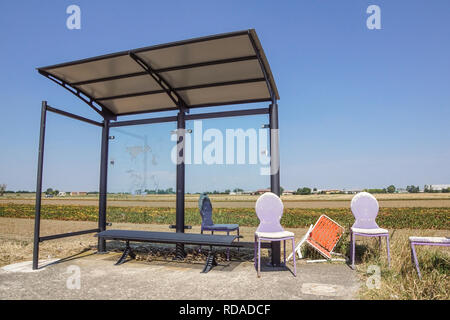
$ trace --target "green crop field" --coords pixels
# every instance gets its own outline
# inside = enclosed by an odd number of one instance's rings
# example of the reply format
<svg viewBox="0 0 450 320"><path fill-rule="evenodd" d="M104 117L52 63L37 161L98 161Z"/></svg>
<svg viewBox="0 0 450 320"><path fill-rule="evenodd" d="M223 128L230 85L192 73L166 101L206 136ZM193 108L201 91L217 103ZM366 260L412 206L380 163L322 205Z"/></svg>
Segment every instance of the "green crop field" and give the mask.
<svg viewBox="0 0 450 320"><path fill-rule="evenodd" d="M381 208L376 222L385 228L396 229L450 229L450 208ZM175 210L171 208L162 208L140 207L108 207L107 218L108 222L120 222L158 224L175 224ZM325 214L345 227L347 227L353 223L354 219L349 209L341 208L317 209L289 208L285 210L281 223L286 227L306 227L315 222L321 214ZM94 206L54 205L42 205L41 214L42 219L89 221L98 221L98 208ZM246 208L216 208L213 210L215 223L237 223L244 226L258 226L258 219L253 210ZM0 217L25 218L34 218L34 205L6 203L8 204L0 204ZM187 225L201 225L201 219L197 208L186 208L185 219Z"/></svg>

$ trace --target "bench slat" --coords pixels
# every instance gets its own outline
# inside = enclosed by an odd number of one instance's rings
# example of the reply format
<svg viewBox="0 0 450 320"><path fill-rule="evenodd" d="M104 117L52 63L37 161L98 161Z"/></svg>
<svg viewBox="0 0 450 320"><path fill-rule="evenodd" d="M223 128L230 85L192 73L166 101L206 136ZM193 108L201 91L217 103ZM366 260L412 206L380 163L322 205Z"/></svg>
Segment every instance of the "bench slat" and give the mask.
<svg viewBox="0 0 450 320"><path fill-rule="evenodd" d="M109 240L115 240L134 241L143 242L166 243L174 243L193 244L202 245L225 246L230 246L237 237L236 235L217 235L199 234L185 233L163 232L146 231L126 230L107 230L94 235L97 237Z"/></svg>

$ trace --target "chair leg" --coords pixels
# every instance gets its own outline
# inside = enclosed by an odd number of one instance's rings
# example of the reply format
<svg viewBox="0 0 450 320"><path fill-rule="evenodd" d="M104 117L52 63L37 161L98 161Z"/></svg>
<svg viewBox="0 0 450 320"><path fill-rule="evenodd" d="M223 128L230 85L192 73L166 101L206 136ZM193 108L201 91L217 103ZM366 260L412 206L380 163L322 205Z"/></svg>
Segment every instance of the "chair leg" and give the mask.
<svg viewBox="0 0 450 320"><path fill-rule="evenodd" d="M351 261L352 257L352 234L350 230L349 238L350 236L349 243L349 255L348 260Z"/></svg>
<svg viewBox="0 0 450 320"><path fill-rule="evenodd" d="M284 251L284 264L286 267L286 240L283 241Z"/></svg>
<svg viewBox="0 0 450 320"><path fill-rule="evenodd" d="M202 247L200 244L198 252L201 253ZM201 234L203 234L203 226L201 229Z"/></svg>
<svg viewBox="0 0 450 320"><path fill-rule="evenodd" d="M413 262L414 262L416 270L420 279L421 279L421 274L417 257L414 243L411 242L411 257Z"/></svg>
<svg viewBox="0 0 450 320"><path fill-rule="evenodd" d="M388 267L390 267L390 251L389 238L389 234L387 234L386 239L387 251Z"/></svg>
<svg viewBox="0 0 450 320"><path fill-rule="evenodd" d="M261 261L260 262L261 258L261 241L259 237L258 240L258 250L257 257L258 255L257 270L257 276L260 277L260 273Z"/></svg>
<svg viewBox="0 0 450 320"><path fill-rule="evenodd" d="M228 246L227 248L227 261L231 260L230 259L230 250ZM227 236L229 236L229 231L227 231Z"/></svg>
<svg viewBox="0 0 450 320"><path fill-rule="evenodd" d="M351 230L351 261L351 268L354 269L355 267L355 236Z"/></svg>
<svg viewBox="0 0 450 320"><path fill-rule="evenodd" d="M237 229L237 235L238 237L237 242L240 242L240 235L239 226ZM238 252L240 252L240 247L238 247Z"/></svg>
<svg viewBox="0 0 450 320"><path fill-rule="evenodd" d="M254 266L256 270L257 267L257 238L255 234L254 241Z"/></svg>
<svg viewBox="0 0 450 320"><path fill-rule="evenodd" d="M296 278L297 273L296 266L296 261L295 246L295 238L292 238L292 249L294 254L293 255L294 271L294 275Z"/></svg>

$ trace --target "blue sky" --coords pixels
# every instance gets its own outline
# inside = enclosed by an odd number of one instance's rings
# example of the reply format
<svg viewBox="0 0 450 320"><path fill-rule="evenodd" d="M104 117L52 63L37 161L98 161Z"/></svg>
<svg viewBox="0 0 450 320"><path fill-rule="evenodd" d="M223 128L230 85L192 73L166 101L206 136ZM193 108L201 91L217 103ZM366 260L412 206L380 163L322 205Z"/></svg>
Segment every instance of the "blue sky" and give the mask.
<svg viewBox="0 0 450 320"><path fill-rule="evenodd" d="M2 42L0 84L1 109L0 124L0 183L6 183L11 190L35 190L40 109L40 100L48 100L50 105L98 120L98 116L79 100L36 72L37 67L166 42L219 33L255 28L265 50L280 93L281 185L288 189L306 186L321 188L354 188L416 185L450 183L450 42L450 1L264 1L175 1L171 4L160 1L1 1L0 38ZM48 119L44 175L44 186L67 190L98 190L100 132L99 128L51 114ZM269 185L268 176L259 176L259 165L224 166L190 165L186 169L186 187L188 192L239 187L245 189L263 188ZM175 166L168 161L171 146L170 133L175 124L161 125L123 128L129 133L151 136L151 152L158 160L148 159L148 187L175 187ZM114 191L131 191L136 185L135 177L143 172L143 155L131 158L125 148L139 145L135 138L122 132L115 132L116 139L111 144L111 157L114 161L109 173L109 190ZM257 128L268 122L265 116L203 121L204 128ZM81 7L81 30L67 30L66 25L66 7L75 3ZM370 30L366 28L367 8L371 3L381 7L381 30Z"/></svg>

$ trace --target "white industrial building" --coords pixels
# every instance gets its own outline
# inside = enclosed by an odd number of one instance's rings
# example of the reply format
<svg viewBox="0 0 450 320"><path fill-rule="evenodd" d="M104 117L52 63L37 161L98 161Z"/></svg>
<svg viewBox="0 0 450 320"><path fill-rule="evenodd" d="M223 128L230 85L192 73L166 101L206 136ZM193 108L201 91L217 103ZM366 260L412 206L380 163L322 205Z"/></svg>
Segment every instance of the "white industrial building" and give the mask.
<svg viewBox="0 0 450 320"><path fill-rule="evenodd" d="M427 185L428 189L435 191L443 191L441 190L446 189L450 188L450 184L436 184L434 185Z"/></svg>

